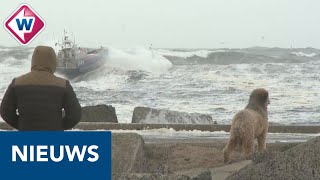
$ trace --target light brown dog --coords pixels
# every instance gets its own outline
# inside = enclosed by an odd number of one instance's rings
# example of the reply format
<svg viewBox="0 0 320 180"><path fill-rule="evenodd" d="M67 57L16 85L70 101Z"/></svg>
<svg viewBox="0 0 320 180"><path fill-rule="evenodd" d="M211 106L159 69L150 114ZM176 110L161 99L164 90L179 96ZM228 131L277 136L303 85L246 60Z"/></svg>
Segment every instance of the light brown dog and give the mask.
<svg viewBox="0 0 320 180"><path fill-rule="evenodd" d="M224 155L224 163L229 162L230 157L230 153L238 147L240 147L240 151L248 158L254 153L254 139L258 139L258 150L262 151L266 149L266 137L268 130L268 118L267 107L270 103L268 91L261 88L253 90L250 96L249 101L247 105L244 110L242 110L235 115L232 121L229 140L226 146L223 151Z"/></svg>

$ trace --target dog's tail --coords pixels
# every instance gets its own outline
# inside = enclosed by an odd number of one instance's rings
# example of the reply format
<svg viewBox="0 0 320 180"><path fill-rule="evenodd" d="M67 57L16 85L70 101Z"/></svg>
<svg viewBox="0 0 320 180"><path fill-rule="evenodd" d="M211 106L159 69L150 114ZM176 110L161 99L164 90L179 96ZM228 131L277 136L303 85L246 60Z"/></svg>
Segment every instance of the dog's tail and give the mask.
<svg viewBox="0 0 320 180"><path fill-rule="evenodd" d="M235 135L237 140L236 143L237 141L237 146L236 144L237 148L242 146L242 139L240 131L240 127L237 127L233 130L235 131Z"/></svg>
<svg viewBox="0 0 320 180"><path fill-rule="evenodd" d="M242 116L242 113L238 113L236 117L234 118L233 125L232 124L234 134L237 144L236 146L239 147L243 146L242 145L242 139L243 139L241 131L242 126L244 119Z"/></svg>

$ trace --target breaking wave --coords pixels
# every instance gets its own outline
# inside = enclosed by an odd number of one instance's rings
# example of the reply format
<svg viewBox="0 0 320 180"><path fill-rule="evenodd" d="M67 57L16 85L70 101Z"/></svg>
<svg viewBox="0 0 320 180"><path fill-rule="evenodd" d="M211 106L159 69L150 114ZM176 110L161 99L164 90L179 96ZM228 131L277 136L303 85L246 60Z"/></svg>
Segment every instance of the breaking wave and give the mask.
<svg viewBox="0 0 320 180"><path fill-rule="evenodd" d="M107 63L109 66L119 68L125 70L138 70L150 72L155 73L160 73L168 71L172 66L172 63L162 56L152 50L150 50L143 48L137 48L122 50L114 48L109 48L109 57Z"/></svg>
<svg viewBox="0 0 320 180"><path fill-rule="evenodd" d="M142 79L149 74L159 74L167 72L172 66L171 62L162 56L155 53L151 50L148 50L144 48L136 48L123 50L114 48L109 48L109 54L106 61L104 66L94 71L88 73L82 76L77 78L76 81L80 81L97 80L105 82L109 82L115 85L115 81L120 82L118 81L134 82ZM118 77L116 80L113 78Z"/></svg>
<svg viewBox="0 0 320 180"><path fill-rule="evenodd" d="M216 64L220 65L235 64L248 64L271 63L300 63L312 61L320 59L320 50L311 48L295 49L271 48L262 48L256 47L258 48L234 49L228 49L206 50L170 50L166 49L158 50L158 53L162 55L166 58L170 60L174 65L187 65Z"/></svg>

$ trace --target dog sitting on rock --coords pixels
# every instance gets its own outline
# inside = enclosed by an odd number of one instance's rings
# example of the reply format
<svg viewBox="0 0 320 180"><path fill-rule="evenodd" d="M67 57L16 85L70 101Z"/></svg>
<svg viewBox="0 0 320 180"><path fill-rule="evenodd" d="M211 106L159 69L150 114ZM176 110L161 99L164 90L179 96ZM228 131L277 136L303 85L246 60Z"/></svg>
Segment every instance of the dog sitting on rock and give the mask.
<svg viewBox="0 0 320 180"><path fill-rule="evenodd" d="M249 101L247 105L244 110L242 110L235 115L232 121L230 132L230 136L227 144L223 151L224 155L224 162L226 163L230 161L230 155L238 146L247 159L254 153L254 141L257 137L258 145L258 150L262 151L266 150L266 137L268 130L268 118L267 107L270 103L268 91L262 88L253 90L250 96Z"/></svg>

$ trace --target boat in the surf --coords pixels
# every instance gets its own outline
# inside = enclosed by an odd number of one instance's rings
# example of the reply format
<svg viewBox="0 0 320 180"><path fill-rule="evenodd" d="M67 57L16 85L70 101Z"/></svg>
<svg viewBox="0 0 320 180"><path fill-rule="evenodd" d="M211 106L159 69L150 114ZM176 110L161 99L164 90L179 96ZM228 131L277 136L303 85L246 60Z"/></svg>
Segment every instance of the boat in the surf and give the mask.
<svg viewBox="0 0 320 180"><path fill-rule="evenodd" d="M56 71L61 74L65 75L67 78L71 79L84 74L91 71L95 70L100 67L105 63L108 56L108 49L101 47L97 49L92 49L79 47L74 41L70 40L66 32L64 32L64 36L61 44L57 43L56 42L56 46L61 46L57 54L57 66Z"/></svg>

